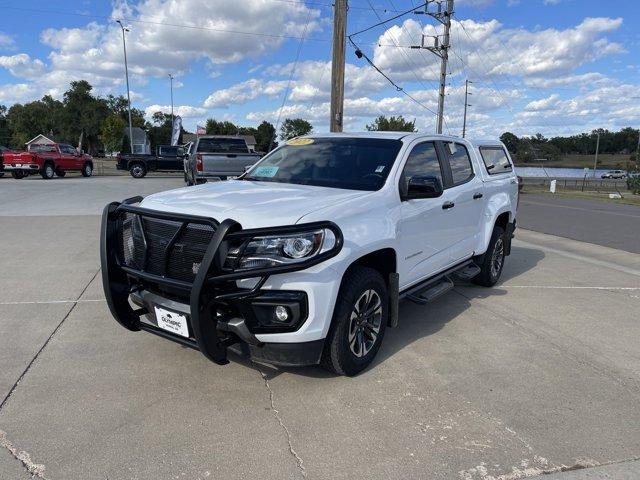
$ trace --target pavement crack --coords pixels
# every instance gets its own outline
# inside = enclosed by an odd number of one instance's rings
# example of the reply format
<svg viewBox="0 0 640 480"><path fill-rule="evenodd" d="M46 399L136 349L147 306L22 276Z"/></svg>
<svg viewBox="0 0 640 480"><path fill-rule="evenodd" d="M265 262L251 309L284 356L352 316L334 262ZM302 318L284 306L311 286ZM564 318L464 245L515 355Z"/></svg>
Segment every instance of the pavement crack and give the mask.
<svg viewBox="0 0 640 480"><path fill-rule="evenodd" d="M44 465L33 462L29 453L22 451L17 448L8 440L4 431L0 430L0 446L6 449L16 460L20 461L31 476L31 478L38 478L46 480L44 473L46 469Z"/></svg>
<svg viewBox="0 0 640 480"><path fill-rule="evenodd" d="M275 406L274 395L273 389L272 389L267 376L254 361L253 363L260 374L269 393L270 409L285 434L290 454L294 457L297 467L300 471L303 478L307 477L306 469L303 464L303 460L296 451L293 446L291 433L285 424L279 411Z"/></svg>
<svg viewBox="0 0 640 480"><path fill-rule="evenodd" d="M94 281L101 269L98 269L80 293L68 311L33 357L11 388L0 404L0 413L22 380L28 372L39 356L53 338L76 307L79 301L93 281Z"/></svg>

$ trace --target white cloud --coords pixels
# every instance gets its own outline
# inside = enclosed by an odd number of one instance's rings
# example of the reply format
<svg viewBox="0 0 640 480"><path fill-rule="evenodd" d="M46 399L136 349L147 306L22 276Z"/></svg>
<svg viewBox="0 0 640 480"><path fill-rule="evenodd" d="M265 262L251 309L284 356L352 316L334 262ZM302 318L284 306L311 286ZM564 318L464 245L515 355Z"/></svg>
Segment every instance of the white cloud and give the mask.
<svg viewBox="0 0 640 480"><path fill-rule="evenodd" d="M530 77L551 75L557 76L572 72L577 68L599 58L624 52L622 46L606 39L603 35L616 30L622 25L622 18L587 18L577 26L563 30L549 29L538 31L530 31L523 29L506 29L496 20L481 22L470 20L455 21L452 26L453 50L450 56L453 73L458 73L466 65L474 77L501 77L505 75ZM400 80L414 80L417 74L423 82L437 79L439 58L427 52L417 49L397 48L392 45L410 46L419 44L423 34L427 37L438 35L441 31L433 25L422 25L415 20L407 19L402 24L391 27L380 36L374 51L374 63Z"/></svg>
<svg viewBox="0 0 640 480"><path fill-rule="evenodd" d="M186 73L194 62L204 59L212 65L236 62L248 57L257 57L282 45L287 38L302 35L308 20L307 34L323 28L319 10L310 8L299 2L283 2L276 0L247 0L235 2L224 0L144 0L134 5L122 0L116 0L111 15L113 22L103 25L93 22L81 28L47 29L40 34L40 41L52 49L45 67L43 60L26 58L21 64L2 65L21 78L34 81L36 91L59 95L67 89L70 80L86 79L101 93L110 93L122 84L124 73L123 61L122 32L115 19L125 19L131 28L127 35L127 52L132 84L142 85L151 77L162 77L170 73L177 75ZM37 79L33 78L35 69L39 69Z"/></svg>
<svg viewBox="0 0 640 480"><path fill-rule="evenodd" d="M0 32L0 49L7 50L11 50L15 48L15 42L12 36L9 35L2 32Z"/></svg>
<svg viewBox="0 0 640 480"><path fill-rule="evenodd" d="M33 59L27 54L23 53L11 56L0 56L0 66L6 68L13 75L17 77L29 80L37 79L38 78L45 73L46 68L43 62L38 59Z"/></svg>
<svg viewBox="0 0 640 480"><path fill-rule="evenodd" d="M35 88L29 84L22 83L20 84L10 84L0 85L0 104L5 105L9 105L15 103L22 103L28 101L33 100L36 92Z"/></svg>
<svg viewBox="0 0 640 480"><path fill-rule="evenodd" d="M208 111L204 108L187 105L174 105L174 114L178 115L184 119L187 118L202 118ZM159 111L168 114L171 112L171 106L154 104L145 108L145 115L148 119L155 113Z"/></svg>

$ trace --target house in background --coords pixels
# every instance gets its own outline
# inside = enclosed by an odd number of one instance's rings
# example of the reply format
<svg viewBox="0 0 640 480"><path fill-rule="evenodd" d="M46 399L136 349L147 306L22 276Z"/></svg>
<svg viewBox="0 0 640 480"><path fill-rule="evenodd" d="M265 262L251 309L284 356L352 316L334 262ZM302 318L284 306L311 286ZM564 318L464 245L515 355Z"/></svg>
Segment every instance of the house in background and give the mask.
<svg viewBox="0 0 640 480"><path fill-rule="evenodd" d="M133 154L151 154L151 148L150 141L146 133L142 128L138 127L133 127L131 130L134 139L129 141L133 147ZM124 134L128 139L129 135L129 127L125 127Z"/></svg>
<svg viewBox="0 0 640 480"><path fill-rule="evenodd" d="M241 138L244 138L248 147L251 152L255 152L256 142L255 137L252 135L240 135Z"/></svg>
<svg viewBox="0 0 640 480"><path fill-rule="evenodd" d="M45 136L41 134L40 134L35 137L29 141L25 143L26 149L27 151L31 151L32 146L37 145L51 145L56 143L56 142Z"/></svg>

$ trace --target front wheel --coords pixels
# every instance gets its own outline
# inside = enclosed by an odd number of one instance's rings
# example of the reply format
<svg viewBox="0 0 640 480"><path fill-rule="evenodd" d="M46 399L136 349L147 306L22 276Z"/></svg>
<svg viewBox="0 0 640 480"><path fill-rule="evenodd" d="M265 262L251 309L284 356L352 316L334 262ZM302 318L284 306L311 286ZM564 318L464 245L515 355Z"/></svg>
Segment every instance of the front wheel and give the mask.
<svg viewBox="0 0 640 480"><path fill-rule="evenodd" d="M381 274L377 271L370 268L357 266L348 271L343 281L336 303L332 324L327 337L321 362L322 366L330 371L340 375L355 376L371 364L379 349L385 332L388 319L388 296L386 284Z"/></svg>
<svg viewBox="0 0 640 480"><path fill-rule="evenodd" d="M481 269L480 273L472 281L479 285L490 287L494 286L499 279L504 266L505 254L505 232L503 228L499 226L495 226L489 244L487 251L482 258L482 262L478 265Z"/></svg>
<svg viewBox="0 0 640 480"><path fill-rule="evenodd" d="M85 163L83 167L81 172L83 177L89 177L91 176L93 171L93 167L92 164L88 163Z"/></svg>

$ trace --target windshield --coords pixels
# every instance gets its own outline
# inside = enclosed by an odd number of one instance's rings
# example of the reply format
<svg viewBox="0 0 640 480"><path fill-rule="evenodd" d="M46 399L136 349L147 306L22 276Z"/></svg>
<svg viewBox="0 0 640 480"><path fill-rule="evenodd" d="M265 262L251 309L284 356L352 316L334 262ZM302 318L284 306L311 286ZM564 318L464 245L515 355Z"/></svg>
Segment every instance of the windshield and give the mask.
<svg viewBox="0 0 640 480"><path fill-rule="evenodd" d="M54 145L46 144L33 144L35 145L31 145L29 150L30 152L41 153L56 152L56 149Z"/></svg>
<svg viewBox="0 0 640 480"><path fill-rule="evenodd" d="M349 189L375 191L382 187L402 145L400 140L361 138L301 138L290 141L267 156L259 162L244 176L243 180L263 181L310 185Z"/></svg>

